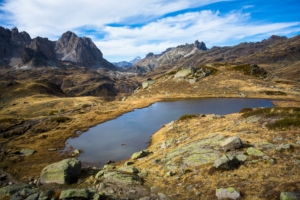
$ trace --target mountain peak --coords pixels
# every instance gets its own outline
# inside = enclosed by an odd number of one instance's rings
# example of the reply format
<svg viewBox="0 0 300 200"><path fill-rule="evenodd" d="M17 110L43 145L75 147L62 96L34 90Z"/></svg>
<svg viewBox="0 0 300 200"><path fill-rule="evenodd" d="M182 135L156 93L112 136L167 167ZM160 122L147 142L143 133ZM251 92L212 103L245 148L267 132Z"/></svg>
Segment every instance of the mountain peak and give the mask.
<svg viewBox="0 0 300 200"><path fill-rule="evenodd" d="M203 41L201 42L200 43L197 39L194 43L194 48L196 48L200 50L207 50L207 48L204 42Z"/></svg>

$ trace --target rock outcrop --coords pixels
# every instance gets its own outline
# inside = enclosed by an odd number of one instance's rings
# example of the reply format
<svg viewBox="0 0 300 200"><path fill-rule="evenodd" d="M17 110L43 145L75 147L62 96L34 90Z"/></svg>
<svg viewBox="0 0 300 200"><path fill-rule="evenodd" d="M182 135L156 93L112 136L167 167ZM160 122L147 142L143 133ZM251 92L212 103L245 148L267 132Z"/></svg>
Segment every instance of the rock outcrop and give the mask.
<svg viewBox="0 0 300 200"><path fill-rule="evenodd" d="M30 44L31 40L31 39L28 33L24 32L19 32L17 28L13 28L12 30L6 29L0 26L0 65L2 60L2 64L13 66L19 63L21 59L21 55L24 48L25 47Z"/></svg>
<svg viewBox="0 0 300 200"><path fill-rule="evenodd" d="M67 32L63 34L59 40L55 42L55 50L56 58L59 60L65 61L69 61L93 68L100 68L117 69L114 65L105 60L102 53L92 41L90 38L82 37L78 37L75 33L68 31Z"/></svg>
<svg viewBox="0 0 300 200"><path fill-rule="evenodd" d="M42 170L40 178L41 183L45 184L46 183L70 184L75 182L76 181L77 181L78 176L81 172L81 162L75 159L71 158L72 159L66 159L61 161L47 166Z"/></svg>

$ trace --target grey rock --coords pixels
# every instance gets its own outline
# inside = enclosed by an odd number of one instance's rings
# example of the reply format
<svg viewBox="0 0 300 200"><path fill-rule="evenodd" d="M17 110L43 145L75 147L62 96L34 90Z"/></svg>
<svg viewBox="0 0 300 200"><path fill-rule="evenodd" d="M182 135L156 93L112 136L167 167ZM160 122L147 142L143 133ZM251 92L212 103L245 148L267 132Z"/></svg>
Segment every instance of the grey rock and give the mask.
<svg viewBox="0 0 300 200"><path fill-rule="evenodd" d="M281 144L277 147L276 148L277 151L287 150L291 148L291 145L289 144Z"/></svg>
<svg viewBox="0 0 300 200"><path fill-rule="evenodd" d="M122 167L117 169L120 171L131 173L138 174L139 172L140 171L136 168L134 167Z"/></svg>
<svg viewBox="0 0 300 200"><path fill-rule="evenodd" d="M266 156L264 155L266 154L261 151L255 148L251 147L247 149L247 151L248 155L257 157L261 157Z"/></svg>
<svg viewBox="0 0 300 200"><path fill-rule="evenodd" d="M23 149L19 152L22 153L19 155L24 156L28 156L32 155L37 151L30 149Z"/></svg>
<svg viewBox="0 0 300 200"><path fill-rule="evenodd" d="M77 198L81 198L88 199L89 197L89 191L85 189L70 189L66 190L63 190L60 195L59 198L60 199L64 199Z"/></svg>
<svg viewBox="0 0 300 200"><path fill-rule="evenodd" d="M20 191L25 188L30 188L30 185L29 185L22 183L15 183L17 184L9 185L5 187L0 188L0 197L3 197L12 195L17 192Z"/></svg>
<svg viewBox="0 0 300 200"><path fill-rule="evenodd" d="M41 183L45 184L46 183L70 184L77 181L78 176L81 172L81 162L73 158L69 159L66 159L61 161L47 166L42 170L40 178Z"/></svg>
<svg viewBox="0 0 300 200"><path fill-rule="evenodd" d="M134 164L134 162L130 161L126 161L124 164L124 166L129 166Z"/></svg>
<svg viewBox="0 0 300 200"><path fill-rule="evenodd" d="M217 168L218 169L220 169L231 170L235 168L240 164L239 160L235 157L230 155L223 155L223 156L219 158L215 161L213 166Z"/></svg>
<svg viewBox="0 0 300 200"><path fill-rule="evenodd" d="M153 152L151 152L147 150L145 150L138 152L134 153L131 157L133 159L137 159L145 157L152 153Z"/></svg>
<svg viewBox="0 0 300 200"><path fill-rule="evenodd" d="M281 192L280 195L280 200L300 200L300 193L292 192Z"/></svg>
<svg viewBox="0 0 300 200"><path fill-rule="evenodd" d="M248 158L249 157L243 154L240 154L235 157L242 163L246 161L247 161Z"/></svg>
<svg viewBox="0 0 300 200"><path fill-rule="evenodd" d="M168 198L165 194L161 193L156 194L158 195L160 200L169 200L169 196Z"/></svg>
<svg viewBox="0 0 300 200"><path fill-rule="evenodd" d="M216 195L218 199L219 200L226 199L230 199L234 200L242 198L241 197L240 192L234 188L230 187L232 188L224 188L216 189Z"/></svg>
<svg viewBox="0 0 300 200"><path fill-rule="evenodd" d="M45 191L41 191L39 196L38 200L47 200L51 198L51 197L54 193L55 192L51 190L47 190Z"/></svg>
<svg viewBox="0 0 300 200"><path fill-rule="evenodd" d="M138 184L138 186L142 182L139 176L134 174L129 174L125 172L117 171L105 171L104 176L105 180L109 182L119 183L128 184Z"/></svg>
<svg viewBox="0 0 300 200"><path fill-rule="evenodd" d="M296 143L296 146L297 144L300 148L300 141L299 139Z"/></svg>
<svg viewBox="0 0 300 200"><path fill-rule="evenodd" d="M234 150L242 147L243 145L243 144L239 137L234 136L234 137L227 138L224 142L221 143L221 147L222 147L224 151L230 150Z"/></svg>

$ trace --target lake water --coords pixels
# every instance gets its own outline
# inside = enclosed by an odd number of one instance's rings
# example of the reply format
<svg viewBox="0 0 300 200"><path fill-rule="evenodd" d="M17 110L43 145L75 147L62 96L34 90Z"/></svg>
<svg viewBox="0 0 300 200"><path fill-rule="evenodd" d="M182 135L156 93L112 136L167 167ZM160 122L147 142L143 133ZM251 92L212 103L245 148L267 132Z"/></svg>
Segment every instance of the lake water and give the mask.
<svg viewBox="0 0 300 200"><path fill-rule="evenodd" d="M71 144L74 149L82 149L83 153L77 158L85 165L103 166L108 160L120 161L128 158L135 152L143 150L147 148L152 135L162 127L162 125L178 119L181 116L185 114L214 114L223 115L231 113L238 112L243 108L268 107L272 107L273 105L271 101L266 99L254 99L232 98L205 98L203 99L184 100L172 101L158 102L146 108L136 109L132 112L127 113L113 120L103 123L91 128L86 132L75 138L71 138L67 140L67 149Z"/></svg>

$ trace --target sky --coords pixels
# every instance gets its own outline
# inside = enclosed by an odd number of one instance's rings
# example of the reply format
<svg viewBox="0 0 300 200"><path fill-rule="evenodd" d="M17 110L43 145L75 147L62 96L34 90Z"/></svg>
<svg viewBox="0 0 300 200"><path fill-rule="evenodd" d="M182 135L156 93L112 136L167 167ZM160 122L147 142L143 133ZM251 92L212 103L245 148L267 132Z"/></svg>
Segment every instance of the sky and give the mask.
<svg viewBox="0 0 300 200"><path fill-rule="evenodd" d="M214 46L229 46L236 45L242 42L257 42L274 35L286 36L289 38L300 34L300 0L184 0L0 0L0 26L11 29L16 27L21 31L26 31L33 38L40 36L55 40L59 39L64 32L71 31L82 37L90 37L100 50L108 61L114 62L131 60L137 56L144 58L147 53L152 52L158 54L170 47L175 47L182 44L192 43L196 40L203 41L209 49Z"/></svg>

